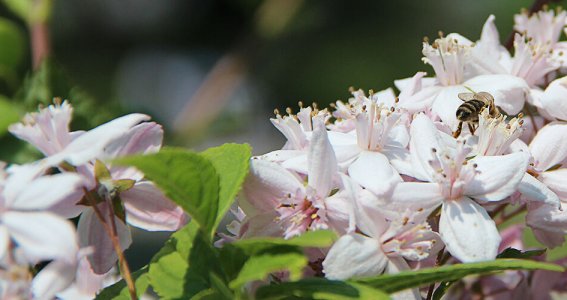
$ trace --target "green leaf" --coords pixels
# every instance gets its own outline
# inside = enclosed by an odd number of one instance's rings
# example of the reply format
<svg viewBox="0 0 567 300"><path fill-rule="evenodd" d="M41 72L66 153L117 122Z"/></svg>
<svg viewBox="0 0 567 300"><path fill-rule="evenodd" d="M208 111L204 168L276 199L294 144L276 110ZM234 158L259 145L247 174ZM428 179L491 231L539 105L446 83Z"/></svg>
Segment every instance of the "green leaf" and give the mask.
<svg viewBox="0 0 567 300"><path fill-rule="evenodd" d="M166 244L154 257L149 266L149 276L151 285L161 298L172 299L187 299L205 290L215 287L217 290L226 285L223 272L220 268L217 250L211 246L209 241L199 229L195 223L192 222L174 234ZM225 289L221 293L222 296L228 291Z"/></svg>
<svg viewBox="0 0 567 300"><path fill-rule="evenodd" d="M95 299L100 300L104 299L105 300L109 299L118 300L127 300L131 299L128 288L124 280L121 280L116 283L108 287L103 290L97 295ZM147 274L148 269L147 266L131 274L135 282L136 289L136 293L138 297L145 293L149 286L148 273Z"/></svg>
<svg viewBox="0 0 567 300"><path fill-rule="evenodd" d="M510 258L525 259L530 258L536 256L540 256L546 253L546 249L539 249L533 250L523 251L509 247L496 256L498 257L496 258Z"/></svg>
<svg viewBox="0 0 567 300"><path fill-rule="evenodd" d="M4 18L0 18L0 45L2 45L0 48L0 68L5 69L13 70L22 62L23 56L26 52L24 48L25 46L25 39L22 30L12 22Z"/></svg>
<svg viewBox="0 0 567 300"><path fill-rule="evenodd" d="M12 103L4 96L0 95L0 136L3 136L7 131L10 124L18 122L20 119L20 115L19 111L16 106Z"/></svg>
<svg viewBox="0 0 567 300"><path fill-rule="evenodd" d="M217 218L218 206L219 178L211 162L199 154L181 149L167 148L157 153L148 155L138 155L121 158L114 161L116 164L133 166L142 171L147 178L157 184L167 197L179 205L192 216L193 221L197 222L203 231L208 235L212 232Z"/></svg>
<svg viewBox="0 0 567 300"><path fill-rule="evenodd" d="M293 282L286 282L278 284L273 284L260 287L256 293L256 299L270 299L270 300L291 298L296 299L374 299L378 300L385 299L391 299L388 295L381 291L361 284L329 280L318 278L311 278Z"/></svg>
<svg viewBox="0 0 567 300"><path fill-rule="evenodd" d="M301 253L266 253L266 254L254 256L247 260L240 272L237 278L230 282L229 286L233 289L238 289L248 282L259 280L263 280L267 278L269 274L278 271L288 270L290 273L290 277L292 280L296 280L300 278L304 267L306 266L308 262L306 257Z"/></svg>
<svg viewBox="0 0 567 300"><path fill-rule="evenodd" d="M240 240L230 243L234 246L244 250L248 254L258 253L274 246L285 246L308 247L327 247L333 244L333 242L337 239L337 235L333 231L327 230L319 230L315 231L309 231L299 236L289 239L270 237L258 237Z"/></svg>
<svg viewBox="0 0 567 300"><path fill-rule="evenodd" d="M563 267L553 264L528 260L512 259L498 259L493 261L475 263L459 264L425 269L414 271L406 271L396 274L381 275L376 277L355 280L354 282L362 283L389 293L392 293L410 288L418 287L429 284L442 281L452 281L460 279L466 276L476 274L478 275L507 270L545 270L561 272L565 270Z"/></svg>
<svg viewBox="0 0 567 300"><path fill-rule="evenodd" d="M246 144L225 144L218 147L210 148L200 153L212 163L219 177L219 183L220 189L219 194L219 198L216 215L216 219L212 228L211 238L219 224L229 209L241 187L248 173L249 163L251 155L251 147Z"/></svg>

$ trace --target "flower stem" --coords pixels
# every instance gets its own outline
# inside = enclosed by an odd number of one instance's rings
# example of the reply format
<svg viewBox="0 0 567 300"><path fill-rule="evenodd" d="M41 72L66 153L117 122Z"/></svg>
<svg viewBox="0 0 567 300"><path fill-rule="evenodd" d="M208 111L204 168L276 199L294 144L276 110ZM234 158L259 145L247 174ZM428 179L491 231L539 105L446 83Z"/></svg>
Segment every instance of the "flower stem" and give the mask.
<svg viewBox="0 0 567 300"><path fill-rule="evenodd" d="M112 205L109 205L110 219L111 227L107 222L102 213L97 206L97 201L93 199L86 189L84 188L85 196L90 203L93 208L96 215L102 224L106 232L110 238L112 242L114 249L117 254L120 268L120 272L126 283L128 287L129 292L131 300L137 300L138 298L136 293L136 289L131 274L128 264L126 260L117 234L116 225L114 221L114 215Z"/></svg>

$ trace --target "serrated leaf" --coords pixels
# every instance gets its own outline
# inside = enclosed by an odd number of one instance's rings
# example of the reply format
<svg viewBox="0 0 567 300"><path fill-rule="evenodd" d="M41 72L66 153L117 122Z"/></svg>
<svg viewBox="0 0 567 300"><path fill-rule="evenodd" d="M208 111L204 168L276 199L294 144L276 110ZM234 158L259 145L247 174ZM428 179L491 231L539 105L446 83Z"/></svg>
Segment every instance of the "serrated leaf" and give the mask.
<svg viewBox="0 0 567 300"><path fill-rule="evenodd" d="M219 178L211 162L199 154L181 149L167 148L157 153L148 155L138 155L121 158L114 161L115 164L133 166L143 172L146 178L154 182L165 194L170 199L179 205L186 211L208 236L213 230L217 217L218 206Z"/></svg>
<svg viewBox="0 0 567 300"><path fill-rule="evenodd" d="M563 267L553 264L528 260L512 259L498 259L493 261L451 265L425 269L414 271L406 271L395 274L391 274L381 275L376 277L359 279L354 281L363 284L379 289L389 293L392 293L410 288L418 287L436 282L457 280L469 275L478 275L507 270L545 270L561 272L565 270Z"/></svg>
<svg viewBox="0 0 567 300"><path fill-rule="evenodd" d="M289 298L298 299L374 299L378 300L391 298L387 294L381 291L361 284L329 280L318 278L310 278L292 282L286 282L278 284L273 284L260 287L256 293L256 299L268 300L285 299Z"/></svg>
<svg viewBox="0 0 567 300"><path fill-rule="evenodd" d="M8 127L13 123L18 122L20 118L20 114L18 108L5 97L0 95L0 116L2 116L0 119L0 136L3 136L8 131Z"/></svg>
<svg viewBox="0 0 567 300"><path fill-rule="evenodd" d="M539 249L533 250L523 251L509 247L502 251L499 255L498 253L497 258L510 258L525 259L530 258L536 256L540 256L546 253L546 249Z"/></svg>
<svg viewBox="0 0 567 300"><path fill-rule="evenodd" d="M229 209L241 187L248 173L249 163L251 155L251 147L246 144L225 144L218 147L210 148L200 153L212 163L219 177L219 197L216 215L217 217L212 228L211 238L222 219Z"/></svg>
<svg viewBox="0 0 567 300"><path fill-rule="evenodd" d="M197 225L192 222L179 231L172 235L166 244L154 257L149 266L149 276L152 287L161 298L172 299L185 299L190 298L204 290L209 289L214 285L220 287L223 283L223 278L219 263L217 250L212 247L204 235L199 229Z"/></svg>
<svg viewBox="0 0 567 300"><path fill-rule="evenodd" d="M269 274L278 271L289 270L291 280L296 280L300 278L303 269L308 263L307 258L301 253L295 253L268 253L261 255L254 256L247 260L236 279L230 282L229 286L233 289L238 289L248 282L266 279Z"/></svg>
<svg viewBox="0 0 567 300"><path fill-rule="evenodd" d="M128 288L124 280L121 280L116 283L108 287L103 290L96 296L95 300L106 300L110 299L117 300L127 300L131 299ZM136 293L138 297L145 293L149 286L148 274L148 270L147 266L131 274L135 282L136 289Z"/></svg>
<svg viewBox="0 0 567 300"><path fill-rule="evenodd" d="M230 244L241 249L250 255L256 253L257 253L274 246L286 246L309 247L316 247L321 248L331 246L338 236L333 231L327 230L318 230L316 231L308 231L299 236L289 239L270 237L258 237L240 240L238 240Z"/></svg>

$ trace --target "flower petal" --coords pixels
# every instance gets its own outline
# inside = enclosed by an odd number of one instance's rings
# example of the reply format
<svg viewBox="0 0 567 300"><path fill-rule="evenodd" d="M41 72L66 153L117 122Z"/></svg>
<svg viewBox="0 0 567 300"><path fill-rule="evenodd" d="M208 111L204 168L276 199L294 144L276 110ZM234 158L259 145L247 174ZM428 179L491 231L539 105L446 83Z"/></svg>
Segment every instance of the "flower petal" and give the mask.
<svg viewBox="0 0 567 300"><path fill-rule="evenodd" d="M485 209L468 198L464 197L458 200L444 202L439 225L439 231L448 251L456 258L463 262L475 262L492 260L496 258L498 248L501 242L501 238L494 222L488 215Z"/></svg>
<svg viewBox="0 0 567 300"><path fill-rule="evenodd" d="M34 299L53 299L57 293L61 292L71 285L75 278L77 264L59 260L50 263L39 272L34 278L32 282L32 292L34 296Z"/></svg>
<svg viewBox="0 0 567 300"><path fill-rule="evenodd" d="M72 199L78 200L77 193L82 186L83 180L80 176L74 173L62 173L54 175L40 177L32 181L27 183L27 187L14 199L6 199L11 201L7 201L6 206L11 209L20 210L36 210L45 209L53 206L71 196Z"/></svg>
<svg viewBox="0 0 567 300"><path fill-rule="evenodd" d="M360 277L376 275L382 273L389 260L381 250L381 245L379 241L374 239L363 236L359 234L348 234L343 236L332 246L323 262L323 269L326 278L334 280L343 280L354 277Z"/></svg>
<svg viewBox="0 0 567 300"><path fill-rule="evenodd" d="M541 181L550 189L562 200L567 201L567 168L558 169L553 171L541 172L540 177Z"/></svg>
<svg viewBox="0 0 567 300"><path fill-rule="evenodd" d="M10 211L3 214L3 222L9 233L23 251L26 258L30 263L36 263L42 260L57 259L69 259L75 257L77 249L77 240L74 226L68 221L51 213L45 212L20 212Z"/></svg>
<svg viewBox="0 0 567 300"><path fill-rule="evenodd" d="M103 274L107 272L114 266L118 259L118 257L114 250L111 240L100 221L95 214L93 208L85 210L80 217L78 227L79 241L81 248L89 246L94 246L94 253L88 257L93 270L97 274ZM127 249L132 242L130 230L122 221L115 217L116 230L118 235L121 247L123 251ZM108 210L104 209L104 205L98 205L103 215L108 215ZM107 221L109 221L107 216Z"/></svg>
<svg viewBox="0 0 567 300"><path fill-rule="evenodd" d="M73 165L78 166L83 164L103 154L104 148L110 143L128 133L131 128L137 124L143 121L149 120L149 116L142 114L129 114L118 118L97 127L81 135L75 139L61 152L46 159L44 163L50 166L55 166L63 161L67 161Z"/></svg>
<svg viewBox="0 0 567 300"><path fill-rule="evenodd" d="M518 186L518 191L526 198L530 201L535 201L556 207L560 207L560 201L557 195L544 184L529 174L525 173L523 178Z"/></svg>
<svg viewBox="0 0 567 300"><path fill-rule="evenodd" d="M264 212L273 210L280 204L282 199L295 199L299 196L304 195L304 187L300 179L294 174L275 163L252 158L250 165L249 174L243 187L243 193L249 203L259 210Z"/></svg>
<svg viewBox="0 0 567 300"><path fill-rule="evenodd" d="M541 105L544 110L549 114L555 118L563 120L567 120L567 77L563 77L552 81L546 89L541 98Z"/></svg>
<svg viewBox="0 0 567 300"><path fill-rule="evenodd" d="M126 211L126 222L139 228L151 231L174 231L180 228L188 222L187 216L181 207L178 206L170 200L152 183L147 181L138 182L130 189L120 194L121 199L123 200Z"/></svg>
<svg viewBox="0 0 567 300"><path fill-rule="evenodd" d="M489 201L496 201L501 200L515 192L527 169L529 157L526 153L520 152L510 154L501 156L478 156L468 162L477 164L477 173L472 181L467 184L464 189L464 194L474 198Z"/></svg>
<svg viewBox="0 0 567 300"><path fill-rule="evenodd" d="M428 162L434 159L432 149L443 149L446 147L454 148L456 145L456 141L450 136L437 130L436 126L434 124L428 117L423 114L418 114L412 122L410 132L411 137L410 144L410 152L413 165L415 169L414 173L412 176L425 181L432 181L432 175L435 171Z"/></svg>
<svg viewBox="0 0 567 300"><path fill-rule="evenodd" d="M456 96L460 93L469 91L465 87L461 85L455 86L447 86L440 89L439 93L436 97L431 107L432 111L438 115L444 123L448 125L452 130L455 130L458 124L458 121L456 117L456 112L458 108L463 102Z"/></svg>
<svg viewBox="0 0 567 300"><path fill-rule="evenodd" d="M514 115L519 113L522 109L529 93L529 86L522 78L515 76L504 74L489 74L474 77L462 84L478 92L482 91L490 93L494 98L495 104L504 110L507 114Z"/></svg>
<svg viewBox="0 0 567 300"><path fill-rule="evenodd" d="M8 230L5 226L1 225L0 228L0 260L3 260L5 255L9 249L10 243L10 238Z"/></svg>
<svg viewBox="0 0 567 300"><path fill-rule="evenodd" d="M380 196L390 192L397 183L402 182L402 180L398 173L393 169L385 155L378 152L366 151L362 151L357 159L348 167L348 173L352 179L365 188Z"/></svg>
<svg viewBox="0 0 567 300"><path fill-rule="evenodd" d="M331 190L333 177L337 172L337 160L333 149L328 139L326 128L322 122L314 122L314 129L308 154L308 184L315 189L318 195L325 198Z"/></svg>
<svg viewBox="0 0 567 300"><path fill-rule="evenodd" d="M96 158L113 158L130 154L139 153L147 154L148 153L155 153L161 148L163 137L163 130L161 126L154 122L147 122L136 125L132 128L124 135L108 144L104 149L104 154Z"/></svg>
<svg viewBox="0 0 567 300"><path fill-rule="evenodd" d="M413 210L426 209L424 210L434 209L442 203L444 197L441 193L439 185L436 183L410 182L404 182L396 185L392 194L392 204L402 207L407 207Z"/></svg>
<svg viewBox="0 0 567 300"><path fill-rule="evenodd" d="M567 160L567 124L557 122L553 122L540 129L532 141L529 146L530 151L534 158L535 162L535 167L540 170L544 171L554 166Z"/></svg>

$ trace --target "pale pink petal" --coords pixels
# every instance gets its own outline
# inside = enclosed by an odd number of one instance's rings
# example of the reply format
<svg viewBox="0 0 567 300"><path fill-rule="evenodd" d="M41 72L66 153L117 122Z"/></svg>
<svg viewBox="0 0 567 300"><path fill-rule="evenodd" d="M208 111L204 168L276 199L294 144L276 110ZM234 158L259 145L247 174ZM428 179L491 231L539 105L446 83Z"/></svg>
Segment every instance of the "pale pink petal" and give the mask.
<svg viewBox="0 0 567 300"><path fill-rule="evenodd" d="M57 165L63 161L67 161L73 165L78 166L83 164L103 154L104 148L113 141L127 134L132 127L143 121L149 120L149 116L142 114L131 114L118 118L97 127L81 135L75 139L61 152L46 159L44 163L51 166Z"/></svg>
<svg viewBox="0 0 567 300"><path fill-rule="evenodd" d="M540 129L532 141L529 146L530 151L534 158L536 168L543 171L565 161L567 158L567 124L557 122L553 122Z"/></svg>
<svg viewBox="0 0 567 300"><path fill-rule="evenodd" d="M288 170L302 174L308 174L308 156L306 152L304 152L300 155L298 155L282 162L281 165L284 168Z"/></svg>
<svg viewBox="0 0 567 300"><path fill-rule="evenodd" d="M82 213L78 226L79 242L81 247L94 246L94 253L88 257L90 263L94 272L98 274L103 274L107 272L116 264L118 257L114 250L112 242L100 221L95 214L93 209L89 209ZM122 250L126 250L132 242L130 230L122 221L115 217L116 228ZM108 215L108 210L104 209L104 205L98 205L104 215ZM105 217L109 223L108 217Z"/></svg>
<svg viewBox="0 0 567 300"><path fill-rule="evenodd" d="M403 271L409 271L410 267L404 259L400 257L388 257L389 261L387 265L385 273L390 274L396 274ZM390 295L393 300L409 300L413 299L417 300L421 300L422 298L418 288L411 289L407 289L399 292L394 293Z"/></svg>
<svg viewBox="0 0 567 300"><path fill-rule="evenodd" d="M241 230L240 232L241 238L269 236L277 237L281 237L285 234L280 225L277 221L278 216L275 211L271 211L247 217L242 223Z"/></svg>
<svg viewBox="0 0 567 300"><path fill-rule="evenodd" d="M524 130L520 138L522 141L529 144L532 139L534 138L537 133L537 129L538 130L544 127L545 121L544 117L538 116L533 116L533 118L531 117L523 118L524 123L522 127Z"/></svg>
<svg viewBox="0 0 567 300"><path fill-rule="evenodd" d="M363 236L359 234L348 234L343 236L332 246L323 262L323 269L326 278L334 280L343 280L354 277L362 277L376 275L382 273L388 262L388 260L382 251L380 241Z"/></svg>
<svg viewBox="0 0 567 300"><path fill-rule="evenodd" d="M565 240L565 233L559 232L554 232L532 228L534 235L538 241L547 247L552 248L558 247L564 244Z"/></svg>
<svg viewBox="0 0 567 300"><path fill-rule="evenodd" d="M473 159L468 163L478 164L476 168L477 173L472 181L465 185L464 194L471 196L476 199L491 201L501 200L515 192L527 169L529 157L526 153L518 152L502 156L480 156Z"/></svg>
<svg viewBox="0 0 567 300"><path fill-rule="evenodd" d="M13 124L9 127L9 131L17 137L31 144L41 151L46 156L56 154L69 144L71 137L69 130L69 125L73 110L70 104L66 101L60 104L51 105L46 108L41 109L38 113L27 114L24 118L24 122Z"/></svg>
<svg viewBox="0 0 567 300"><path fill-rule="evenodd" d="M7 199L6 206L11 209L20 210L36 210L45 209L53 206L71 196L75 195L75 200L77 192L81 189L83 182L83 178L74 173L62 173L54 175L40 177L32 181L27 183L27 187L15 197L17 198Z"/></svg>
<svg viewBox="0 0 567 300"><path fill-rule="evenodd" d="M525 173L523 178L518 186L518 190L524 197L530 201L535 201L556 207L560 207L560 201L557 194L548 188L548 186L527 173Z"/></svg>
<svg viewBox="0 0 567 300"><path fill-rule="evenodd" d="M348 167L348 173L352 179L365 188L371 191L377 195L383 195L391 191L394 186L402 180L398 173L393 168L386 157L382 154L378 152L366 151L362 151L357 159Z"/></svg>
<svg viewBox="0 0 567 300"><path fill-rule="evenodd" d="M145 122L132 127L126 134L108 144L104 149L104 154L97 158L113 158L130 154L140 153L145 154L158 152L161 147L163 138L163 131L162 127L154 122Z"/></svg>
<svg viewBox="0 0 567 300"><path fill-rule="evenodd" d="M441 216L439 226L439 231L448 251L456 258L463 262L475 262L492 260L496 258L498 248L501 242L501 238L494 222L487 213L486 210L468 198L464 197L458 200L453 200L445 201L442 208Z"/></svg>
<svg viewBox="0 0 567 300"><path fill-rule="evenodd" d="M478 75L462 84L470 88L476 92L480 92L482 91L490 93L494 98L495 104L504 110L507 114L512 115L518 114L523 107L529 92L529 86L522 78L505 74Z"/></svg>
<svg viewBox="0 0 567 300"><path fill-rule="evenodd" d="M305 155L306 152L302 150L276 150L271 152L264 154L259 157L261 160L265 160L280 163L299 156L304 155Z"/></svg>
<svg viewBox="0 0 567 300"><path fill-rule="evenodd" d="M567 120L567 77L562 77L551 82L543 94L541 100L541 105L543 109L552 116L558 119Z"/></svg>
<svg viewBox="0 0 567 300"><path fill-rule="evenodd" d="M437 130L436 126L434 124L428 117L423 114L418 114L412 122L410 132L411 136L410 145L410 151L412 163L415 169L412 176L425 181L432 181L432 175L435 171L429 163L429 161L434 161L434 154L431 149L435 149L439 150L447 147L454 148L456 145L456 141L450 136Z"/></svg>
<svg viewBox="0 0 567 300"><path fill-rule="evenodd" d="M34 296L34 299L53 299L57 293L61 292L71 285L75 278L77 264L64 261L58 260L50 263L39 272L34 278L32 282L32 292Z"/></svg>
<svg viewBox="0 0 567 300"><path fill-rule="evenodd" d="M331 190L333 177L337 172L337 161L332 147L328 139L326 128L322 122L316 122L314 125L314 129L308 154L308 184L315 189L318 195L325 198Z"/></svg>
<svg viewBox="0 0 567 300"><path fill-rule="evenodd" d="M29 184L36 178L42 175L47 169L46 167L40 164L35 163L20 165L12 165L5 170L8 171L2 175L4 175L6 183L5 181L4 187L2 193L4 197L5 205L9 206L11 202L16 200L20 193L21 193L27 189ZM7 172L8 176L6 178L6 174Z"/></svg>
<svg viewBox="0 0 567 300"><path fill-rule="evenodd" d="M124 203L126 211L126 219L127 223L136 227L151 231L174 231L180 228L187 223L187 216L181 207L180 207L167 198L153 183L145 181L138 182L130 189L121 193L120 196Z"/></svg>
<svg viewBox="0 0 567 300"><path fill-rule="evenodd" d="M4 257L8 251L9 250L10 242L10 238L8 230L5 225L0 225L0 261L4 259Z"/></svg>
<svg viewBox="0 0 567 300"><path fill-rule="evenodd" d="M408 182L404 182L396 185L391 197L393 204L411 208L415 210L425 209L426 210L433 209L439 206L444 198L441 192L439 185L436 183Z"/></svg>
<svg viewBox="0 0 567 300"><path fill-rule="evenodd" d="M257 209L261 211L271 211L281 204L283 199L294 199L304 194L304 187L301 180L294 174L275 163L256 159L250 160L250 167L249 174L243 186L243 193L249 203Z"/></svg>
<svg viewBox="0 0 567 300"><path fill-rule="evenodd" d="M411 159L410 153L408 149L404 148L385 147L381 152L383 154L387 157L390 163L395 170L400 174L408 175L409 176L413 176L414 170Z"/></svg>
<svg viewBox="0 0 567 300"><path fill-rule="evenodd" d="M325 208L325 213L330 227L334 229L338 232L342 234L346 233L349 227L349 223L351 215L353 209L352 205L354 200L349 192L343 190L338 192L332 196L327 198L324 200Z"/></svg>
<svg viewBox="0 0 567 300"><path fill-rule="evenodd" d="M12 237L23 252L27 260L33 263L43 260L56 259L69 259L75 257L77 249L77 240L74 226L68 221L48 212L20 212L10 211L3 214L3 222Z"/></svg>
<svg viewBox="0 0 567 300"><path fill-rule="evenodd" d="M458 108L463 102L457 96L459 93L468 92L468 91L464 86L460 85L454 86L447 86L442 88L439 93L436 97L431 107L432 111L438 115L441 119L443 123L447 124L451 129L455 130L458 124L458 121L456 117L456 112Z"/></svg>
<svg viewBox="0 0 567 300"><path fill-rule="evenodd" d="M541 173L539 179L556 194L562 200L567 201L567 168L557 169L558 170L549 171Z"/></svg>

